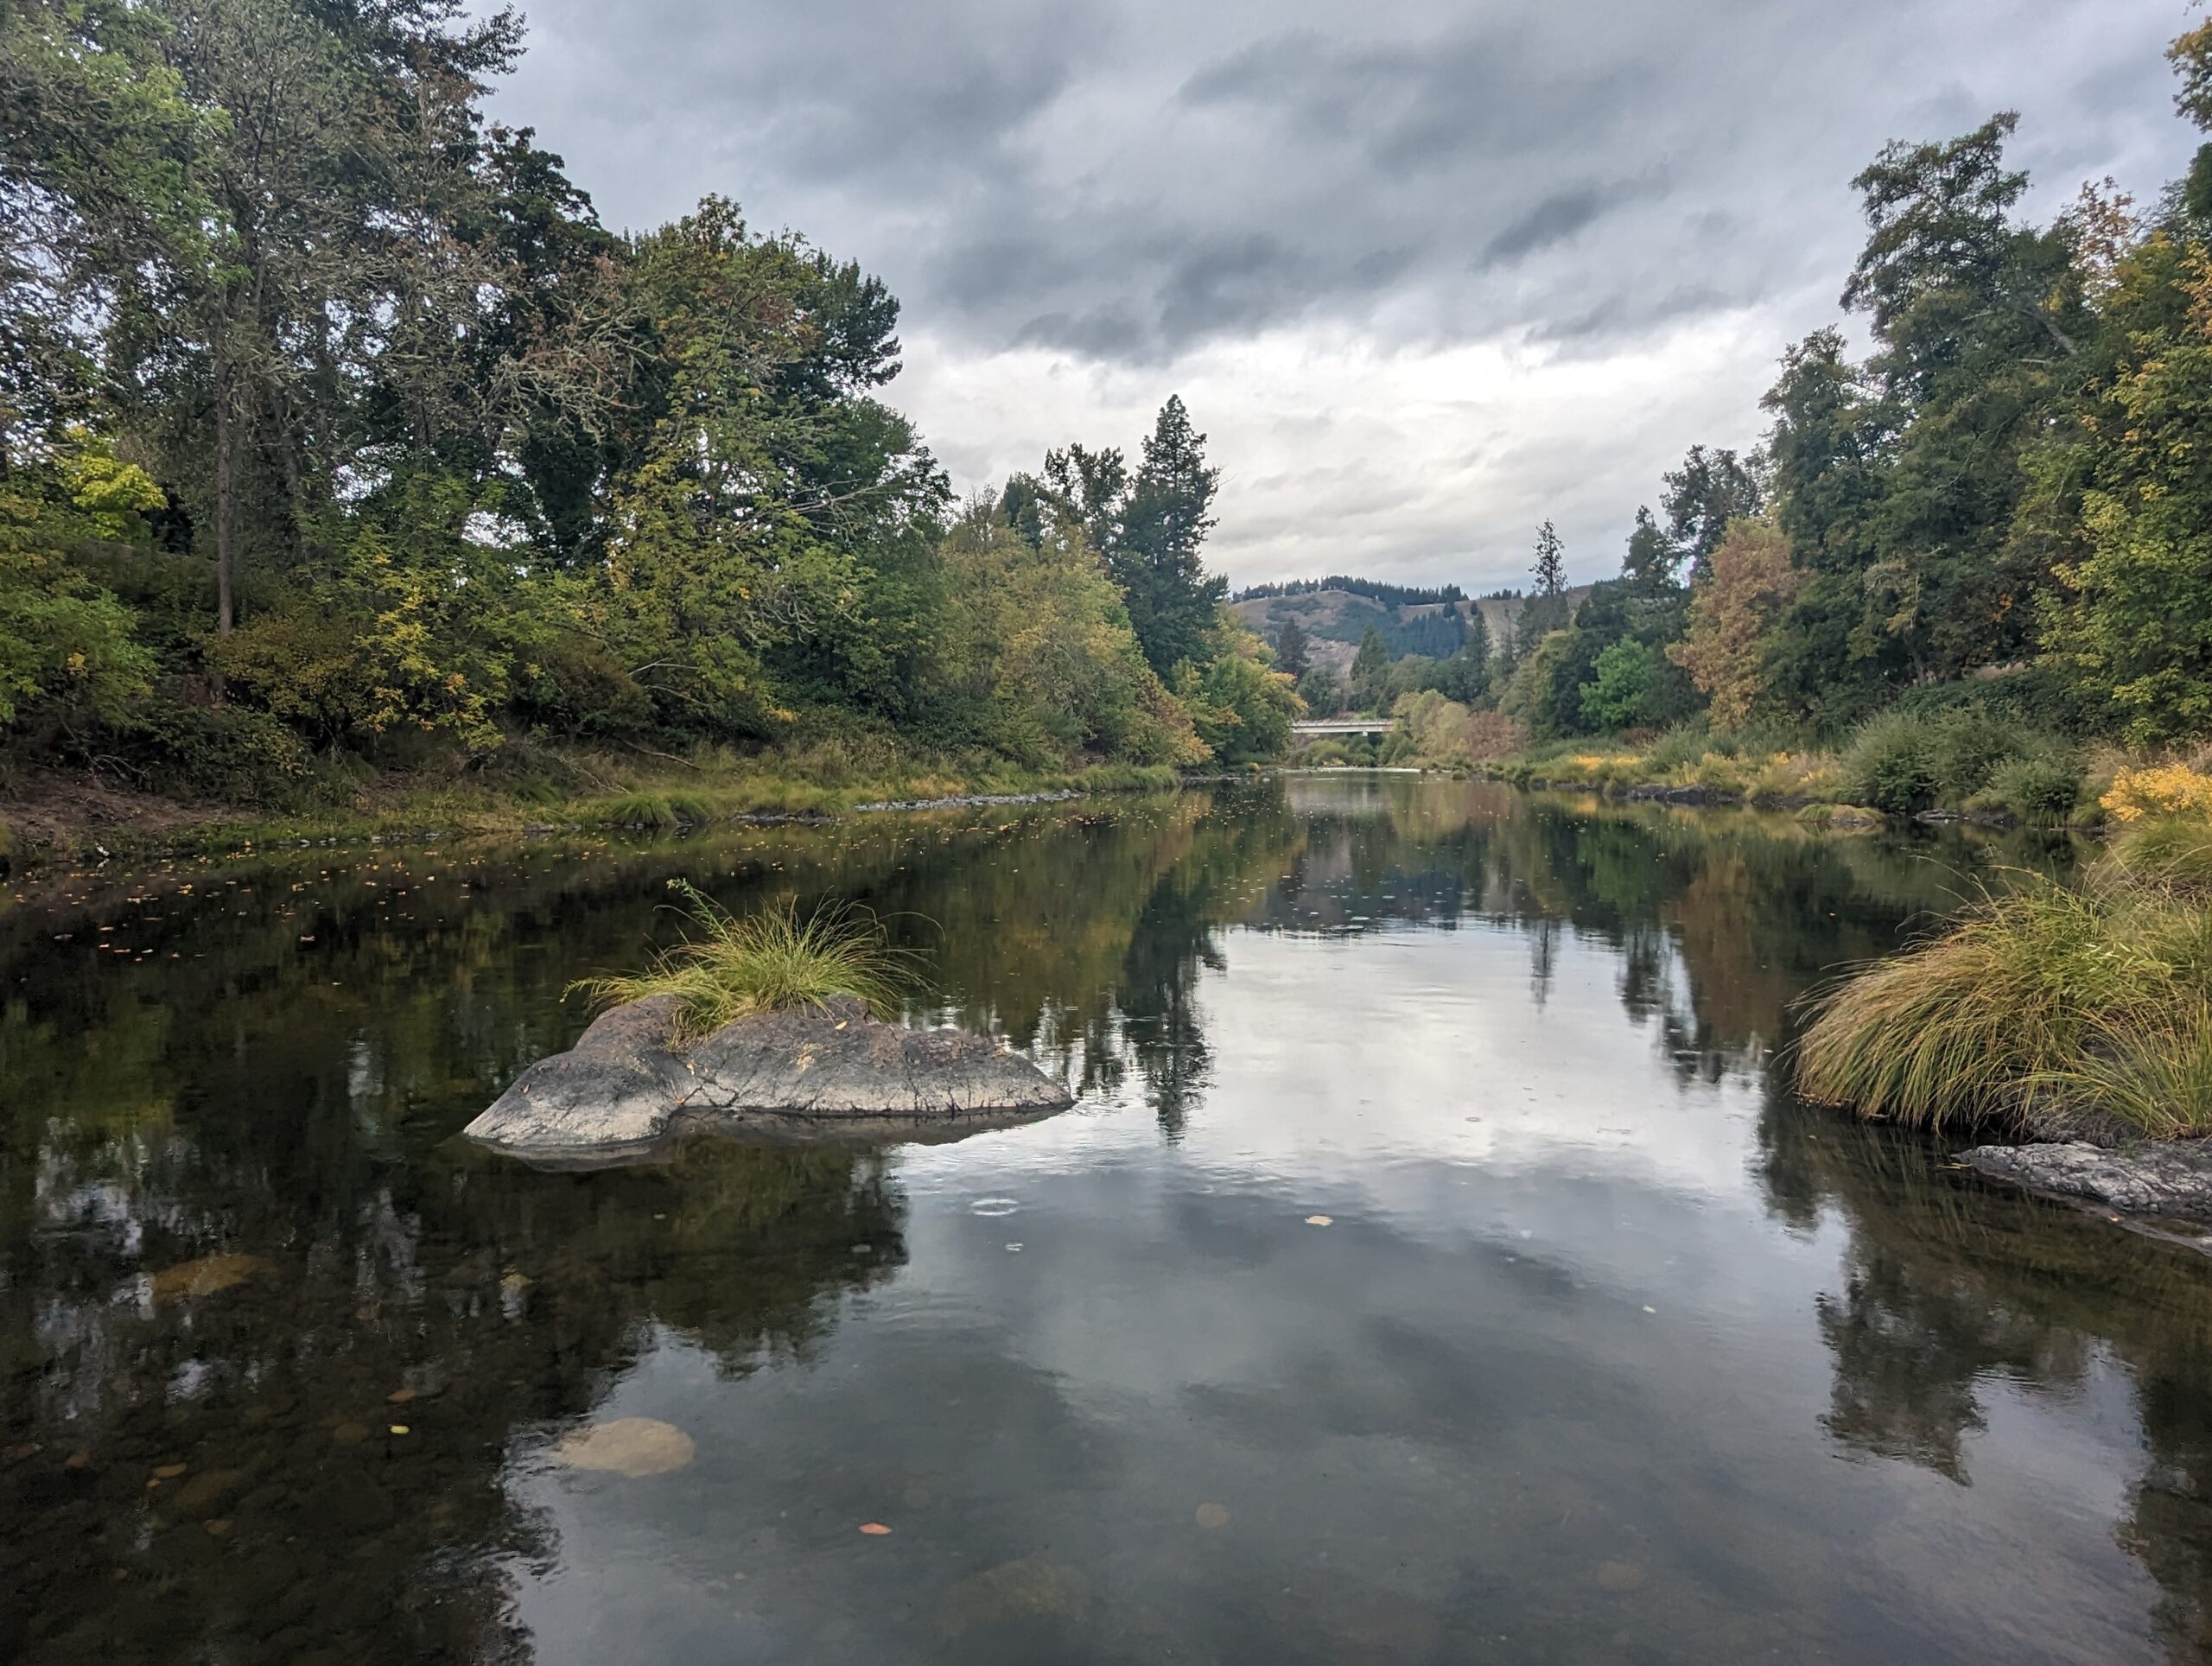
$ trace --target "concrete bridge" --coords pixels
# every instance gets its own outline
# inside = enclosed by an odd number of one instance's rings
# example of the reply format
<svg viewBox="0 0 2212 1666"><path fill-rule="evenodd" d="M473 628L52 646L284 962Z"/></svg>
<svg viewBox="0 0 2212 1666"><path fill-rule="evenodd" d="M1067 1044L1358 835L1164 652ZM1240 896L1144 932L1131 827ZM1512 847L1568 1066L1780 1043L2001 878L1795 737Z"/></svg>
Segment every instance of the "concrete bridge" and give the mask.
<svg viewBox="0 0 2212 1666"><path fill-rule="evenodd" d="M1387 717L1372 718L1344 718L1294 722L1292 726L1293 733L1300 737L1313 738L1331 735L1367 734L1378 736L1387 734L1393 726L1393 719Z"/></svg>

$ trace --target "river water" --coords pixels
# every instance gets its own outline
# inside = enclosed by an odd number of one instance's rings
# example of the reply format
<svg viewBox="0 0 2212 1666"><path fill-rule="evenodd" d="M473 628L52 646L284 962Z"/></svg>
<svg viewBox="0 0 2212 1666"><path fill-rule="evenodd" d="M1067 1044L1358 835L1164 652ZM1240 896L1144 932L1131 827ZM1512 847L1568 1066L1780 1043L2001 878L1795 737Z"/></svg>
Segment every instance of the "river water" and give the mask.
<svg viewBox="0 0 2212 1666"><path fill-rule="evenodd" d="M1796 1104L1781 1064L1797 996L2011 865L2064 866L2064 843L1809 833L1784 818L1546 800L1485 785L1348 774L1113 800L744 830L683 841L323 849L38 883L0 911L0 1653L39 1661L1046 1662L2137 1661L2202 1659L2212 1634L2212 1260L1964 1175L1934 1145ZM994 1029L1080 1091L1065 1115L950 1143L809 1150L697 1141L669 1163L592 1174L533 1173L453 1138L521 1067L581 1030L571 978L633 964L675 930L664 883L681 874L740 909L783 895L863 901L927 957L933 991L910 1017ZM637 1441L636 1474L570 1462L588 1431L621 1420Z"/></svg>

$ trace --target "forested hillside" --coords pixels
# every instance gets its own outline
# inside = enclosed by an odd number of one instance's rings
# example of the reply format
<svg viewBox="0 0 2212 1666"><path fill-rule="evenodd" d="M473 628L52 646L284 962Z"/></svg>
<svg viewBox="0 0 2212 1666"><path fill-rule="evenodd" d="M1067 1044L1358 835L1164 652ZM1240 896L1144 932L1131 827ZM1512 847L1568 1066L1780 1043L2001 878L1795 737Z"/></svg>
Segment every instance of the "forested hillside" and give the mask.
<svg viewBox="0 0 2212 1666"><path fill-rule="evenodd" d="M1514 663L1512 647L1531 601L1516 591L1468 599L1455 584L1432 591L1335 575L1322 580L1250 586L1230 605L1234 613L1277 651L1277 665L1298 677L1300 696L1315 712L1330 713L1362 702L1379 704L1408 692L1444 686L1463 668L1478 664L1485 678ZM1586 584L1563 587L1548 616L1572 615L1593 588ZM1356 677L1355 669L1371 632L1378 641Z"/></svg>
<svg viewBox="0 0 2212 1666"><path fill-rule="evenodd" d="M1137 463L1074 447L987 504L956 505L931 450L883 394L900 367L897 302L877 278L793 235L760 233L721 197L655 231L613 233L534 134L490 123L482 99L522 48L521 20L437 0L23 0L0 22L0 743L11 771L59 766L155 789L272 803L342 792L382 772L480 770L581 747L671 757L835 738L889 755L993 758L1042 768L1103 759L1174 766L1268 756L1282 744L1294 698L1255 640L1224 618L1200 558L1217 480L1180 401L1169 400Z"/></svg>

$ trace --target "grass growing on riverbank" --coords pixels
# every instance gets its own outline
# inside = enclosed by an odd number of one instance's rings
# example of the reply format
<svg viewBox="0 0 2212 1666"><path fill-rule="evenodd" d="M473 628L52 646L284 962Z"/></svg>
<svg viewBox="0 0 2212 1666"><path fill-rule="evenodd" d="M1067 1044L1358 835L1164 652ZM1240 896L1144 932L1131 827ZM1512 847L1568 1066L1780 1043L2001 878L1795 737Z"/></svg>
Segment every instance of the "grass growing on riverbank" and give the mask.
<svg viewBox="0 0 2212 1666"><path fill-rule="evenodd" d="M1929 715L1896 709L1870 719L1832 750L1779 733L1715 731L1700 723L1682 725L1642 743L1566 740L1530 747L1476 765L1478 773L1520 785L1543 785L1616 793L1643 786L1690 790L1763 806L1865 806L1896 817L1939 810L2050 827L2095 818L2096 762L2063 741L1971 709Z"/></svg>
<svg viewBox="0 0 2212 1666"><path fill-rule="evenodd" d="M2171 816L2145 817L2139 809L2111 850L2073 887L2036 878L2009 894L1984 897L1941 936L1882 962L1816 999L1818 1015L1798 1045L1798 1085L1808 1098L1926 1127L2080 1114L2112 1118L2148 1137L2170 1138L2212 1133L2212 822ZM2131 810L2125 774L2105 802L2122 816Z"/></svg>
<svg viewBox="0 0 2212 1666"><path fill-rule="evenodd" d="M674 996L680 1004L685 1033L701 1036L747 1014L823 1005L839 995L860 999L879 1016L895 1014L915 976L912 955L891 946L880 921L845 906L826 907L802 919L790 900L741 918L683 881L672 881L697 932L658 956L646 971L582 980L570 987L603 1008L654 996Z"/></svg>
<svg viewBox="0 0 2212 1666"><path fill-rule="evenodd" d="M988 758L917 758L875 748L819 745L741 757L715 749L690 757L644 758L582 752L537 752L525 767L372 783L348 798L273 813L219 805L189 806L56 778L41 792L18 789L0 801L0 839L13 822L22 859L61 861L80 855L217 854L309 840L514 836L548 827L666 831L766 817L834 817L869 804L1032 793L1103 793L1173 790L1180 779L1173 768L1110 763L1064 771L1033 771Z"/></svg>

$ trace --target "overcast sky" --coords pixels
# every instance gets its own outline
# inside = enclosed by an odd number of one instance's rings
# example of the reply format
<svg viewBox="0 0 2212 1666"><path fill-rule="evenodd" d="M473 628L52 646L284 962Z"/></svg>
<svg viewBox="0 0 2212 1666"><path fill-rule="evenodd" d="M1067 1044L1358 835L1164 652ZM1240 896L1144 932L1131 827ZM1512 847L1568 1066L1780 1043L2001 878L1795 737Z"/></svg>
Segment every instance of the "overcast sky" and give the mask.
<svg viewBox="0 0 2212 1666"><path fill-rule="evenodd" d="M2173 113L2163 47L2190 19L2182 0L1382 0L1322 6L1307 0L1076 0L1059 4L890 0L534 0L528 56L493 104L502 118L535 124L614 227L653 226L715 191L739 199L757 226L788 226L883 275L904 302L905 372L890 390L965 491L1072 439L1135 449L1161 399L1180 391L1225 474L1211 560L1236 582L1339 571L1483 589L1524 577L1535 524L1555 519L1577 580L1612 571L1633 513L1692 441L1746 447L1762 428L1757 402L1785 344L1827 321L1863 230L1848 181L1886 139L1951 137L2008 106L2023 115L2013 156L2034 174L2039 215L2107 174L2145 199L2183 166L2196 137Z"/></svg>

